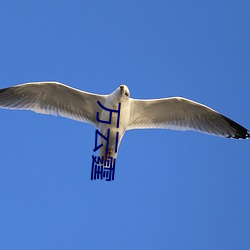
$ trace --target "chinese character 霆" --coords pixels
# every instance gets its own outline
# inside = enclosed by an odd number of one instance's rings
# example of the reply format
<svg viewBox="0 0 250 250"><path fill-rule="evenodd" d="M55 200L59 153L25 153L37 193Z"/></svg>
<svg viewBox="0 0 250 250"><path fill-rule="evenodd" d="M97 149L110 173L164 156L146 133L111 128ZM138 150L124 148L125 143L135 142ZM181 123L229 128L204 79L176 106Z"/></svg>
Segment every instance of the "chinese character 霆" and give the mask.
<svg viewBox="0 0 250 250"><path fill-rule="evenodd" d="M101 179L106 178L106 181L109 181L114 180L115 170L115 165L116 159L112 157L107 157L110 159L106 160L102 157L93 156L92 154L92 161L91 176L91 180ZM103 165L96 165L98 164L105 164Z"/></svg>

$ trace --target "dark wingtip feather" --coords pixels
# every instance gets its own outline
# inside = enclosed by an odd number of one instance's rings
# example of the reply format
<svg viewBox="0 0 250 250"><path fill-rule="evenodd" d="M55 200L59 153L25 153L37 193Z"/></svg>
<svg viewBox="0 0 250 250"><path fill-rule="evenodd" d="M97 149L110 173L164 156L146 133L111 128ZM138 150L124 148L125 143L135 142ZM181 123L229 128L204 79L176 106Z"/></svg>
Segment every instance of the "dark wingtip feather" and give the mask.
<svg viewBox="0 0 250 250"><path fill-rule="evenodd" d="M250 131L247 131L247 136L245 137L250 138Z"/></svg>
<svg viewBox="0 0 250 250"><path fill-rule="evenodd" d="M6 91L7 90L9 89L7 88L2 88L4 89L0 89L0 94Z"/></svg>
<svg viewBox="0 0 250 250"><path fill-rule="evenodd" d="M224 116L222 117L228 122L230 126L234 131L234 132L229 135L228 138L241 139L246 139L250 137L250 131L245 128L239 124L232 120Z"/></svg>

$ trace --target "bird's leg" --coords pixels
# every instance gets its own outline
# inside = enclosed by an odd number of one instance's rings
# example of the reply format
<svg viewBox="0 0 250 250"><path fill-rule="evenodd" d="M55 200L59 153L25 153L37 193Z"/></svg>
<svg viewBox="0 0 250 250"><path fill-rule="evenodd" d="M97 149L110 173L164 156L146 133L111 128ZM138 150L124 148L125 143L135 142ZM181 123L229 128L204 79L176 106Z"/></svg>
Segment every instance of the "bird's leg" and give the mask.
<svg viewBox="0 0 250 250"><path fill-rule="evenodd" d="M111 149L108 149L108 153L105 158L107 161L108 159L109 156L110 158L112 151Z"/></svg>

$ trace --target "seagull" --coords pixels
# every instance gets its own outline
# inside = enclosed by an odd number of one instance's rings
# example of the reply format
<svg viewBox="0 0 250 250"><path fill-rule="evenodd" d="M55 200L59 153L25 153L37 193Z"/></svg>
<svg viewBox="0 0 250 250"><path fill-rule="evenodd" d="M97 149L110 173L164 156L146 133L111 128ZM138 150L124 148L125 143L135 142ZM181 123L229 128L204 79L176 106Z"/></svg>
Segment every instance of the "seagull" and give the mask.
<svg viewBox="0 0 250 250"><path fill-rule="evenodd" d="M58 82L32 82L14 86L8 88L0 89L0 108L23 110L31 110L43 114L57 115L94 125L101 134L100 139L100 148L99 157L111 157L116 158L121 141L126 131L134 129L154 129L193 130L227 138L246 139L250 137L250 131L232 120L205 105L182 97L176 97L156 99L136 99L130 98L130 92L128 87L124 83L109 95L103 95L91 93L76 89ZM109 111L114 109L114 112Z"/></svg>

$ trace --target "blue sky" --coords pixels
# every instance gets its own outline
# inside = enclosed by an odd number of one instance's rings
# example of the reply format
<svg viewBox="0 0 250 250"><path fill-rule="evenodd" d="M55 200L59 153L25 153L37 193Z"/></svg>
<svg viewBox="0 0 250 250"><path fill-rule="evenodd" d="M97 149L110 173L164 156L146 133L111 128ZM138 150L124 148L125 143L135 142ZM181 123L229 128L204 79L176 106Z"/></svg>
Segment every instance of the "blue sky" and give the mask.
<svg viewBox="0 0 250 250"><path fill-rule="evenodd" d="M226 139L194 132L185 132L161 130L136 130L127 132L120 147L114 182L90 181L91 157L93 153L95 130L92 126L63 118L36 114L28 111L0 110L1 127L0 154L0 248L5 250L20 249L31 250L50 249L171 249L250 249L250 190L249 141ZM217 110L246 127L250 128L249 97L249 87L250 49L249 45L250 7L249 1L81 1L13 1L0 2L0 88L32 81L58 81L86 91L103 94L109 94L122 83L129 86L132 98L153 98L181 96L203 103Z"/></svg>

